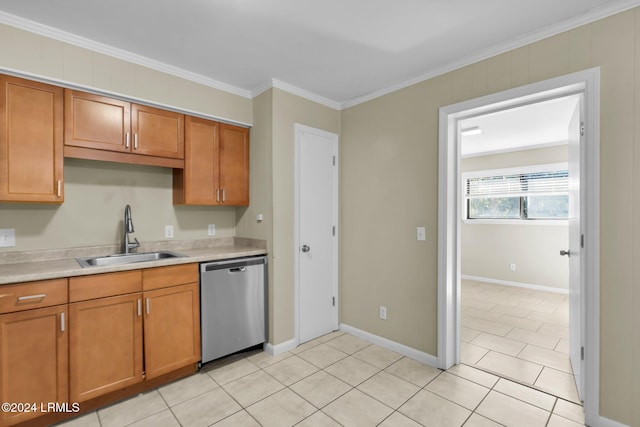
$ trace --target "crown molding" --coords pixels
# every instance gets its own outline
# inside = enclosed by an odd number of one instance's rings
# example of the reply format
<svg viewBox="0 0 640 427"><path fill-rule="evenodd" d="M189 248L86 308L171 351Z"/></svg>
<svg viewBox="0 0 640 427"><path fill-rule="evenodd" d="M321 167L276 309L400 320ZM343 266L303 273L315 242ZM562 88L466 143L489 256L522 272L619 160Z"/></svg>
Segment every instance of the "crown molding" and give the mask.
<svg viewBox="0 0 640 427"><path fill-rule="evenodd" d="M640 5L640 0L621 0L612 4L595 9L589 12L517 38L493 46L478 53L400 82L396 84L344 102L335 101L301 88L276 79L259 84L251 90L242 89L190 71L139 55L63 31L42 24L0 11L0 23L8 25L133 63L249 99L253 98L272 88L276 88L331 108L340 111L383 96L427 80L509 51L573 29L633 8Z"/></svg>
<svg viewBox="0 0 640 427"><path fill-rule="evenodd" d="M517 38L495 45L476 54L451 63L388 87L353 99L340 104L340 110L346 109L405 88L427 80L501 54L576 28L633 8L640 5L640 0L622 0L612 4L594 9L584 14L580 15Z"/></svg>
<svg viewBox="0 0 640 427"><path fill-rule="evenodd" d="M199 74L152 59L144 56L120 49L67 32L45 25L4 12L0 10L0 23L4 24L83 48L165 73L226 92L245 98L251 99L251 92L247 90L218 81Z"/></svg>
<svg viewBox="0 0 640 427"><path fill-rule="evenodd" d="M250 92L253 99L268 90L274 88L279 89L291 94L298 96L325 106L332 109L340 111L341 107L340 103L319 95L298 87L276 79L272 79L257 86Z"/></svg>

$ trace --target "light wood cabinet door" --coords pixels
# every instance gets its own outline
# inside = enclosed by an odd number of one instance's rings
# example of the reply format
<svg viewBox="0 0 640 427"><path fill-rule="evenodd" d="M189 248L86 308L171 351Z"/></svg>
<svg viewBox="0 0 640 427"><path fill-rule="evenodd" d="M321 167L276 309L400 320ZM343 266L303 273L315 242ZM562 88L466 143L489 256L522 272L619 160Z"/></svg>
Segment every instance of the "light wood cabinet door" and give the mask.
<svg viewBox="0 0 640 427"><path fill-rule="evenodd" d="M129 152L131 147L130 122L130 103L111 98L68 89L65 89L64 95L65 99L64 117L65 131L64 145L112 151Z"/></svg>
<svg viewBox="0 0 640 427"><path fill-rule="evenodd" d="M0 315L0 401L12 403L36 403L38 410L41 403L56 402L63 403L68 402L68 338L66 313L67 305L23 311L15 313ZM18 412L14 413L1 411L0 416L0 426L9 426L39 416L39 412Z"/></svg>
<svg viewBox="0 0 640 427"><path fill-rule="evenodd" d="M69 382L70 402L81 402L143 381L142 325L143 321L141 293L127 295L104 298L69 304L69 346L70 368Z"/></svg>
<svg viewBox="0 0 640 427"><path fill-rule="evenodd" d="M220 131L219 165L221 196L221 204L232 206L245 206L249 204L249 129L225 124L220 124Z"/></svg>
<svg viewBox="0 0 640 427"><path fill-rule="evenodd" d="M146 106L135 104L131 104L131 123L133 138L132 149L132 153L137 154L169 158L184 159L184 115L174 112Z"/></svg>
<svg viewBox="0 0 640 427"><path fill-rule="evenodd" d="M200 361L199 287L198 283L193 283L144 292L145 306L144 335L145 363L146 378L150 379Z"/></svg>
<svg viewBox="0 0 640 427"><path fill-rule="evenodd" d="M174 169L174 185L173 204L244 206L249 205L249 129L220 123L213 121L194 117L186 116L185 121L185 155L184 170Z"/></svg>
<svg viewBox="0 0 640 427"><path fill-rule="evenodd" d="M64 199L63 188L63 88L8 76L0 75L0 201L19 202L62 203Z"/></svg>
<svg viewBox="0 0 640 427"><path fill-rule="evenodd" d="M219 123L212 121L186 115L185 122L185 169L174 169L174 204L203 205L217 205L219 200L219 171L218 160L219 138Z"/></svg>

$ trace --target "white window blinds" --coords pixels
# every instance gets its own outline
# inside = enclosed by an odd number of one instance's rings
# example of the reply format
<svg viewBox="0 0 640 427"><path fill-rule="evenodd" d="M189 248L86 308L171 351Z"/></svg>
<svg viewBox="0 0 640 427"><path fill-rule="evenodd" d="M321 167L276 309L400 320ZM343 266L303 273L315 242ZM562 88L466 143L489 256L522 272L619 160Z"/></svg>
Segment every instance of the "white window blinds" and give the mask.
<svg viewBox="0 0 640 427"><path fill-rule="evenodd" d="M548 171L518 173L514 173L499 175L467 177L465 181L465 194L466 198L486 198L509 197L518 197L534 195L559 195L568 193L568 170L552 170Z"/></svg>

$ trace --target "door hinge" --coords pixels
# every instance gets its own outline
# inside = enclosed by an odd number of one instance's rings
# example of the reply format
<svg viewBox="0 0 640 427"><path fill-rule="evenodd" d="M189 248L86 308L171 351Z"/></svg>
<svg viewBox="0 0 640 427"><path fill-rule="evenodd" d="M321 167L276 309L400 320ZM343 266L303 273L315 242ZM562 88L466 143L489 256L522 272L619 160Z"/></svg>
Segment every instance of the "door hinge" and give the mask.
<svg viewBox="0 0 640 427"><path fill-rule="evenodd" d="M336 164L336 156L333 156L333 166L337 165Z"/></svg>
<svg viewBox="0 0 640 427"><path fill-rule="evenodd" d="M335 297L336 296L332 297L332 305L335 306Z"/></svg>
<svg viewBox="0 0 640 427"><path fill-rule="evenodd" d="M581 248L584 248L584 234L581 234L580 244Z"/></svg>
<svg viewBox="0 0 640 427"><path fill-rule="evenodd" d="M335 236L336 234L336 228L334 225L332 228L332 235Z"/></svg>
<svg viewBox="0 0 640 427"><path fill-rule="evenodd" d="M581 122L580 125L580 135L583 136L585 135L585 126L584 122Z"/></svg>
<svg viewBox="0 0 640 427"><path fill-rule="evenodd" d="M585 354L585 350L583 345L581 348L581 360L584 360Z"/></svg>

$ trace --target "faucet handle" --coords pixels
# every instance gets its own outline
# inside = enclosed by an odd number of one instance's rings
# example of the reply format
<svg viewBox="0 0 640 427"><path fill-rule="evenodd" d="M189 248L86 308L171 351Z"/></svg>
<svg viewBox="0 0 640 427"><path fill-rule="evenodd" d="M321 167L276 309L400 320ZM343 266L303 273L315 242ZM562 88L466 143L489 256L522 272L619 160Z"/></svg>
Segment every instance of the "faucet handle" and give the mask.
<svg viewBox="0 0 640 427"><path fill-rule="evenodd" d="M134 241L128 243L128 249L132 249L137 248L141 245L140 244L137 238L134 238Z"/></svg>

